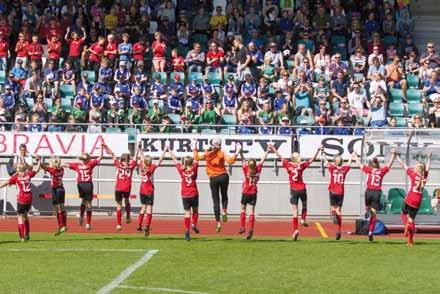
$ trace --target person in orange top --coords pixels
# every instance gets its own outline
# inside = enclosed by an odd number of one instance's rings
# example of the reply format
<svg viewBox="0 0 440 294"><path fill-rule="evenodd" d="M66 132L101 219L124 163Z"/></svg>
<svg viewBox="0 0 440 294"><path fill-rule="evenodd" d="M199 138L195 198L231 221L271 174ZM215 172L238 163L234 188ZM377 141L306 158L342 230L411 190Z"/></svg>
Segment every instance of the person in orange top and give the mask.
<svg viewBox="0 0 440 294"><path fill-rule="evenodd" d="M210 185L213 202L213 208L217 224L216 225L216 231L220 232L222 224L220 220L220 195L221 193L222 212L223 210L222 219L223 223L227 222L228 191L229 181L229 175L226 170L225 163L234 164L241 149L241 145L237 143L235 153L231 156L226 155L221 149L221 138L214 138L211 143L211 147L203 153L198 152L195 142L193 143L195 148L193 149L195 161L206 160L206 171L210 181Z"/></svg>

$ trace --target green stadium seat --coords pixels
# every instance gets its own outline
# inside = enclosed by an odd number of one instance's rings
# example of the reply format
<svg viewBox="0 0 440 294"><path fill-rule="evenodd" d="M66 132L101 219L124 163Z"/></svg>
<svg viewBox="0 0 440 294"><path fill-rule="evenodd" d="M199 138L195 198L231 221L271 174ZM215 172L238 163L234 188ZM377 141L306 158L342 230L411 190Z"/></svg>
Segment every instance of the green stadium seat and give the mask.
<svg viewBox="0 0 440 294"><path fill-rule="evenodd" d="M6 72L5 70L1 70L0 73L0 84L4 84L6 80Z"/></svg>
<svg viewBox="0 0 440 294"><path fill-rule="evenodd" d="M418 89L419 87L419 77L416 75L408 75L407 78L407 83L409 88L414 88Z"/></svg>
<svg viewBox="0 0 440 294"><path fill-rule="evenodd" d="M231 135L236 134L236 132L235 128L224 128L220 130L220 134L225 135Z"/></svg>
<svg viewBox="0 0 440 294"><path fill-rule="evenodd" d="M129 128L125 128L124 133L127 133L128 135L128 143L135 143L136 141L137 130L138 131L136 128L128 127Z"/></svg>
<svg viewBox="0 0 440 294"><path fill-rule="evenodd" d="M197 83L202 84L203 80L203 76L202 73L198 72L190 72L188 78L189 82L192 82L194 79Z"/></svg>
<svg viewBox="0 0 440 294"><path fill-rule="evenodd" d="M382 192L381 191L380 204L380 205L378 213L383 214L387 213L386 212L386 197L384 193Z"/></svg>
<svg viewBox="0 0 440 294"><path fill-rule="evenodd" d="M71 109L72 105L72 99L70 98L61 98L61 105L63 108L68 107L70 107Z"/></svg>
<svg viewBox="0 0 440 294"><path fill-rule="evenodd" d="M393 198L393 200L391 202L391 213L394 214L400 214L402 210L402 207L404 202L404 198L396 197L397 198Z"/></svg>
<svg viewBox="0 0 440 294"><path fill-rule="evenodd" d="M211 129L206 128L201 130L201 134L214 134L218 133L215 131L217 130Z"/></svg>
<svg viewBox="0 0 440 294"><path fill-rule="evenodd" d="M397 127L407 127L408 123L407 125L407 118L401 117L395 117L396 119Z"/></svg>
<svg viewBox="0 0 440 294"><path fill-rule="evenodd" d="M403 92L402 89L400 89L390 88L391 100L394 102L402 102L404 98Z"/></svg>
<svg viewBox="0 0 440 294"><path fill-rule="evenodd" d="M105 129L105 132L108 133L121 133L121 129L118 127L109 127Z"/></svg>
<svg viewBox="0 0 440 294"><path fill-rule="evenodd" d="M237 119L235 115L224 114L222 117L223 124L228 125L236 125L237 123Z"/></svg>
<svg viewBox="0 0 440 294"><path fill-rule="evenodd" d="M74 96L74 89L73 85L64 84L60 86L60 90L61 98L73 98Z"/></svg>
<svg viewBox="0 0 440 294"><path fill-rule="evenodd" d="M160 76L160 80L162 84L166 84L167 82L167 76L166 72L155 72L153 73L152 74L152 80L154 80L158 77L156 76Z"/></svg>
<svg viewBox="0 0 440 294"><path fill-rule="evenodd" d="M173 124L180 124L181 120L181 116L178 114L171 113L167 114L167 115L172 123Z"/></svg>
<svg viewBox="0 0 440 294"><path fill-rule="evenodd" d="M216 86L217 86L221 85L222 77L221 79L221 74L217 72L208 72L207 75L208 81L211 85Z"/></svg>
<svg viewBox="0 0 440 294"><path fill-rule="evenodd" d="M412 103L408 103L408 112L409 116L412 116L417 114L422 115L423 115L423 104L414 102Z"/></svg>
<svg viewBox="0 0 440 294"><path fill-rule="evenodd" d="M396 45L397 43L397 39L396 37L391 35L388 35L384 37L383 40L385 48L389 47L391 45Z"/></svg>
<svg viewBox="0 0 440 294"><path fill-rule="evenodd" d="M420 206L418 213L420 214L424 214L431 215L433 214L433 210L431 204L431 198L429 197L423 197Z"/></svg>
<svg viewBox="0 0 440 294"><path fill-rule="evenodd" d="M404 189L400 188L391 188L388 192L388 196L387 200L390 201L391 201L395 198L401 198L403 199L406 195L406 191Z"/></svg>
<svg viewBox="0 0 440 294"><path fill-rule="evenodd" d="M288 60L286 61L287 69L290 69L294 67L294 61L290 60Z"/></svg>
<svg viewBox="0 0 440 294"><path fill-rule="evenodd" d="M389 112L391 116L401 117L404 116L404 104L401 102L391 102L389 105Z"/></svg>
<svg viewBox="0 0 440 294"><path fill-rule="evenodd" d="M45 98L44 101L44 102L48 107L48 108L52 107L53 103L53 99L49 98Z"/></svg>
<svg viewBox="0 0 440 294"><path fill-rule="evenodd" d="M407 99L408 103L419 103L421 102L422 94L420 90L412 88L408 88L410 89L407 89Z"/></svg>
<svg viewBox="0 0 440 294"><path fill-rule="evenodd" d="M308 126L312 126L314 123L314 117L310 116L297 116L296 119L296 124L299 125L304 125L304 124Z"/></svg>
<svg viewBox="0 0 440 294"><path fill-rule="evenodd" d="M179 46L177 47L178 53L179 55L184 57L184 59L189 51L189 47L185 46Z"/></svg>
<svg viewBox="0 0 440 294"><path fill-rule="evenodd" d="M87 73L88 77L87 79L88 81L89 82L93 84L94 84L96 80L96 76L95 71L84 71L81 73Z"/></svg>
<svg viewBox="0 0 440 294"><path fill-rule="evenodd" d="M164 101L159 99L158 100L158 104L160 109L163 109L164 107ZM152 108L153 106L153 100L155 99L150 99L148 103L149 107Z"/></svg>
<svg viewBox="0 0 440 294"><path fill-rule="evenodd" d="M180 77L180 81L181 83L185 83L185 79L186 77L184 72L172 72L170 75L170 80L173 81L174 81L174 77L177 75L181 76Z"/></svg>
<svg viewBox="0 0 440 294"><path fill-rule="evenodd" d="M32 108L34 106L34 102L35 103L33 98L26 98L26 103L28 107L28 108Z"/></svg>
<svg viewBox="0 0 440 294"><path fill-rule="evenodd" d="M199 45L204 45L206 48L206 45L208 41L208 37L204 34L193 34L192 37L192 41L193 43L197 42L201 44Z"/></svg>

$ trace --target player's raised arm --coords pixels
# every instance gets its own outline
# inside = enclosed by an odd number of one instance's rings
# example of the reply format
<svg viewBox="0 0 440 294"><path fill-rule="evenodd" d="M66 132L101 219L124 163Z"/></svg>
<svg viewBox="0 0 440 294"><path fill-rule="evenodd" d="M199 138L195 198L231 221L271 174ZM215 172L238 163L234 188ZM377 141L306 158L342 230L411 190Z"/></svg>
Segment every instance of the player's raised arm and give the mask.
<svg viewBox="0 0 440 294"><path fill-rule="evenodd" d="M352 155L347 163L347 166L351 166L352 163L354 159L354 154L352 154Z"/></svg>
<svg viewBox="0 0 440 294"><path fill-rule="evenodd" d="M163 161L165 156L167 152L171 152L166 150L168 149L169 151L169 147L167 147L161 155L157 163L157 166L160 166Z"/></svg>
<svg viewBox="0 0 440 294"><path fill-rule="evenodd" d="M323 160L325 165L328 166L329 164L329 163L328 159L324 151L324 148L322 148L321 153L321 157Z"/></svg>
<svg viewBox="0 0 440 294"><path fill-rule="evenodd" d="M137 145L135 153L135 158L133 159L137 162L139 161L142 148L142 143L140 140Z"/></svg>
<svg viewBox="0 0 440 294"><path fill-rule="evenodd" d="M104 148L107 148L106 144L104 143L106 142L102 142L100 150L100 154L98 158L96 159L99 161L101 161L103 159L104 153Z"/></svg>
<svg viewBox="0 0 440 294"><path fill-rule="evenodd" d="M192 141L192 148L194 160L198 161L206 159L203 153L199 153L197 147L197 139L194 138Z"/></svg>
<svg viewBox="0 0 440 294"><path fill-rule="evenodd" d="M432 152L428 153L428 158L427 162L425 166L425 171L428 172L429 172L431 165L432 153L430 153Z"/></svg>
<svg viewBox="0 0 440 294"><path fill-rule="evenodd" d="M169 155L174 162L176 164L180 162L178 160L174 153L170 150L168 146L167 146L165 150L166 153L167 151Z"/></svg>
<svg viewBox="0 0 440 294"><path fill-rule="evenodd" d="M260 165L264 164L265 160L266 160L268 155L271 150L271 147L269 147L273 145L272 144L268 144L268 147L265 153L258 164ZM241 153L242 155L242 152Z"/></svg>
<svg viewBox="0 0 440 294"><path fill-rule="evenodd" d="M312 162L314 162L317 158L319 153L322 152L323 148L323 147L321 144L317 149L314 155L310 160Z"/></svg>
<svg viewBox="0 0 440 294"><path fill-rule="evenodd" d="M277 149L276 150L275 146L270 144L269 146L268 144L268 149L269 147L271 151L272 150L277 157L278 159L282 161L283 159L283 158L279 153Z"/></svg>
<svg viewBox="0 0 440 294"><path fill-rule="evenodd" d="M396 158L397 160L405 170L405 172L408 168L408 167L403 161L397 153L396 154Z"/></svg>
<svg viewBox="0 0 440 294"><path fill-rule="evenodd" d="M104 145L104 147L106 150L108 154L109 154L113 161L115 161L117 158L112 150L106 145Z"/></svg>
<svg viewBox="0 0 440 294"><path fill-rule="evenodd" d="M389 161L386 166L390 169L391 168L393 164L395 159L396 159L397 153L395 149L391 149L390 151L392 155Z"/></svg>
<svg viewBox="0 0 440 294"><path fill-rule="evenodd" d="M37 173L40 171L41 167L41 157L39 155L35 155L35 157L37 161L37 165L35 169L33 170L36 174Z"/></svg>
<svg viewBox="0 0 440 294"><path fill-rule="evenodd" d="M230 157L224 153L224 158L225 162L226 162L230 165L234 164L237 158L239 153L241 153L242 149L241 145L240 143L236 143L235 146L235 153Z"/></svg>
<svg viewBox="0 0 440 294"><path fill-rule="evenodd" d="M360 168L363 168L364 166L361 161L358 155L354 152L352 153L352 157L357 164L358 164Z"/></svg>

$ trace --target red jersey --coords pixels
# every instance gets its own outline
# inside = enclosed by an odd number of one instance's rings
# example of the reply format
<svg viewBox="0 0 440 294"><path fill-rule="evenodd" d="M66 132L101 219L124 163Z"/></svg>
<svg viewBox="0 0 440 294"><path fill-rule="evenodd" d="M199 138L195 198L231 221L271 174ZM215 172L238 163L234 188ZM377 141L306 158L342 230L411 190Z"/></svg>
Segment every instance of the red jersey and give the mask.
<svg viewBox="0 0 440 294"><path fill-rule="evenodd" d="M56 41L54 42L49 40L47 49L48 51L48 58L50 59L54 59L56 60L60 58L62 49L62 46L60 41Z"/></svg>
<svg viewBox="0 0 440 294"><path fill-rule="evenodd" d="M421 179L421 176L412 168L407 168L406 172L410 180L410 187L405 200L405 203L410 206L414 208L419 208L422 200L423 194L422 190L419 190L418 187L420 183ZM427 178L429 173L425 171L424 179L422 185L426 184Z"/></svg>
<svg viewBox="0 0 440 294"><path fill-rule="evenodd" d="M176 167L181 178L181 194L182 198L188 198L198 196L198 192L196 180L197 180L198 172L198 162L194 161L192 168L188 170L188 169L181 167L183 166L179 163L176 164Z"/></svg>
<svg viewBox="0 0 440 294"><path fill-rule="evenodd" d="M43 48L41 44L37 42L38 43L31 42L28 47L28 50L31 60L41 60L43 53Z"/></svg>
<svg viewBox="0 0 440 294"><path fill-rule="evenodd" d="M349 172L350 168L349 166L338 166L330 164L329 166L328 164L328 170L330 174L330 183L328 187L329 191L330 192L334 194L343 196L344 194L344 185L346 174Z"/></svg>
<svg viewBox="0 0 440 294"><path fill-rule="evenodd" d="M9 47L8 41L4 39L0 39L0 57L7 57L8 53Z"/></svg>
<svg viewBox="0 0 440 294"><path fill-rule="evenodd" d="M15 50L17 57L27 57L28 55L28 50L29 42L26 40L21 41L19 40L16 44Z"/></svg>
<svg viewBox="0 0 440 294"><path fill-rule="evenodd" d="M105 51L108 51L117 52L117 48L118 48L117 42L110 42L112 43L107 43L106 48L105 46ZM117 55L117 53L108 53L108 52L104 54L108 59L114 59Z"/></svg>
<svg viewBox="0 0 440 294"><path fill-rule="evenodd" d="M93 168L99 164L99 162L97 159L93 159L86 163L71 163L69 164L69 168L76 171L77 177L76 176L77 183L86 182L92 182Z"/></svg>
<svg viewBox="0 0 440 294"><path fill-rule="evenodd" d="M287 159L283 160L283 166L286 170L289 176L290 188L293 190L297 191L301 191L306 189L306 185L303 181L303 171L308 167L309 167L312 162L310 160L302 162L303 163L297 163L289 162Z"/></svg>
<svg viewBox="0 0 440 294"><path fill-rule="evenodd" d="M141 180L140 193L142 195L154 195L154 173L158 165L152 164L146 168L141 169L142 182Z"/></svg>
<svg viewBox="0 0 440 294"><path fill-rule="evenodd" d="M151 46L153 53L153 57L160 58L166 57L165 56L166 48L166 44L163 42L154 41Z"/></svg>
<svg viewBox="0 0 440 294"><path fill-rule="evenodd" d="M263 166L262 164L258 164L255 169L255 175L253 176L249 176L249 168L247 164L245 164L242 169L243 170L244 178L245 176L244 181L242 185L242 193L246 195L256 195L257 193L257 185Z"/></svg>
<svg viewBox="0 0 440 294"><path fill-rule="evenodd" d="M89 51L89 60L93 62L100 62L100 57L103 55L104 51L104 47L96 42L91 45L89 49L95 52L96 53L93 53Z"/></svg>
<svg viewBox="0 0 440 294"><path fill-rule="evenodd" d="M182 56L172 57L171 61L173 68L174 71L183 72L184 70L184 58Z"/></svg>
<svg viewBox="0 0 440 294"><path fill-rule="evenodd" d="M16 174L11 177L8 182L8 185L12 185L15 184L17 188L18 192L17 197L17 202L21 204L31 204L32 202L31 179L32 178L36 175L36 171L26 171L23 176L19 176L19 174Z"/></svg>
<svg viewBox="0 0 440 294"><path fill-rule="evenodd" d="M143 61L144 59L144 55L146 51L146 47L145 44L138 42L133 45L133 58L134 60Z"/></svg>
<svg viewBox="0 0 440 294"><path fill-rule="evenodd" d="M221 50L217 50L217 52L215 52L212 50L211 50L207 52L206 57L212 59L216 58L219 59L211 63L211 66L216 67L220 66L221 64L220 60L223 56L224 58L224 52Z"/></svg>
<svg viewBox="0 0 440 294"><path fill-rule="evenodd" d="M367 175L366 183L368 191L369 190L374 190L381 191L382 189L382 184L383 178L389 171L390 170L388 166L385 166L379 169L373 168L372 167L363 165L362 171Z"/></svg>
<svg viewBox="0 0 440 294"><path fill-rule="evenodd" d="M119 160L115 160L114 165L117 169L117 173L116 186L115 190L121 192L130 192L131 190L132 179L133 171L136 168L137 164L135 160L131 160L128 165L128 167L125 163L121 163Z"/></svg>
<svg viewBox="0 0 440 294"><path fill-rule="evenodd" d="M62 187L63 185L63 179L62 181L64 174L64 168L59 168L47 167L46 170L51 176L51 188L53 188Z"/></svg>
<svg viewBox="0 0 440 294"><path fill-rule="evenodd" d="M84 41L85 40L81 38L76 40L70 39L68 40L69 48L68 56L71 57L80 57L81 53L81 47Z"/></svg>

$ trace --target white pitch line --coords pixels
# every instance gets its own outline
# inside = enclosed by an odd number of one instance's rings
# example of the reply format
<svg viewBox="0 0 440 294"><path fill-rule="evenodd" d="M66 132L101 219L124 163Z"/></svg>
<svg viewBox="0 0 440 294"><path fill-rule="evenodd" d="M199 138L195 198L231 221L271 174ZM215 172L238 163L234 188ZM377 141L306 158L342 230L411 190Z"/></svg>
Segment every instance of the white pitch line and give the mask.
<svg viewBox="0 0 440 294"><path fill-rule="evenodd" d="M143 290L161 292L175 293L194 294L209 294L204 292L190 291L182 290L178 289L160 288L141 287L127 286L122 285L117 287L118 288L129 289L136 290Z"/></svg>
<svg viewBox="0 0 440 294"><path fill-rule="evenodd" d="M96 292L98 293L96 294L105 294L109 293L114 289L116 288L135 271L142 266L148 262L159 250L149 250L136 262L128 267L109 283Z"/></svg>
<svg viewBox="0 0 440 294"><path fill-rule="evenodd" d="M26 251L31 252L54 252L52 251L59 252L146 252L146 249L96 249L74 248L58 248L54 249L40 248L4 248L6 249L1 249L1 251L24 252Z"/></svg>

